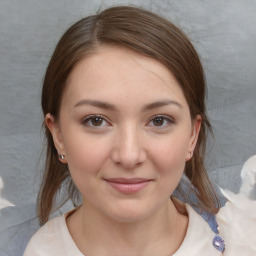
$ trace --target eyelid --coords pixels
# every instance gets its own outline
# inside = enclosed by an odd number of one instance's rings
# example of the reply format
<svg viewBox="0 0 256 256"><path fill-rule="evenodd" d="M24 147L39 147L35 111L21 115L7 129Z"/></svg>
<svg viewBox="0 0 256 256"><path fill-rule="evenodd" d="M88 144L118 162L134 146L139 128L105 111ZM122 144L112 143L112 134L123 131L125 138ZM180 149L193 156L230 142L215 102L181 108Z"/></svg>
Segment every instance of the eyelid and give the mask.
<svg viewBox="0 0 256 256"><path fill-rule="evenodd" d="M150 118L148 122L146 123L148 124L154 120L156 118L160 117L164 119L165 121L169 122L169 123L168 127L169 126L175 123L175 122L174 118L173 118L168 115L160 114L158 114ZM156 127L160 129L162 128L166 128L168 126L154 126L152 127Z"/></svg>
<svg viewBox="0 0 256 256"><path fill-rule="evenodd" d="M82 122L82 124L88 127L99 128L107 126L111 126L111 124L109 120L105 116L98 114L93 114L89 115L83 118L81 122ZM102 125L98 126L90 125L87 123L94 118L99 118L104 119L102 120L108 123L108 125Z"/></svg>

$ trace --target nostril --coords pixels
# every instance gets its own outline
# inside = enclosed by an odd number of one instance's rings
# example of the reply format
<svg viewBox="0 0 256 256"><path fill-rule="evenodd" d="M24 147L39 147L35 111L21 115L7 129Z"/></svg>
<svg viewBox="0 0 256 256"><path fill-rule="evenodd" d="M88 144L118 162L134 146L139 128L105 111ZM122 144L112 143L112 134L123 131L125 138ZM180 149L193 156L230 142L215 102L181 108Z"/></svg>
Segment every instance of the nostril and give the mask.
<svg viewBox="0 0 256 256"><path fill-rule="evenodd" d="M136 151L130 152L126 152L119 150L115 150L112 155L112 158L115 163L116 164L121 166L126 169L130 169L142 165L146 158L146 154L145 154L144 150L141 149Z"/></svg>
<svg viewBox="0 0 256 256"><path fill-rule="evenodd" d="M112 158L115 163L119 165L121 165L126 169L130 169L139 166L145 161L146 157L146 155L144 147L142 142L142 138L139 133L138 127L135 125L126 123L126 125L121 127L118 132L117 136L115 138L115 142L113 145L112 154Z"/></svg>

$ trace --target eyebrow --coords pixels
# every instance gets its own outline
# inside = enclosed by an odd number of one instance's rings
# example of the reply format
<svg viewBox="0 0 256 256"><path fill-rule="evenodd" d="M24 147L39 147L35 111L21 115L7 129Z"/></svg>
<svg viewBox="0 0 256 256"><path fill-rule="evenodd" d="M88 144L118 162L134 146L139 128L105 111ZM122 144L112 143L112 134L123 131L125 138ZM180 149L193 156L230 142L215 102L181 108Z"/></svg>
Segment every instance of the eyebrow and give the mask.
<svg viewBox="0 0 256 256"><path fill-rule="evenodd" d="M74 107L77 107L85 105L89 105L104 109L111 110L117 110L116 106L112 104L105 102L96 100L84 99L74 105ZM173 100L165 99L167 100L162 100L151 103L144 106L143 105L142 111L144 112L161 107L169 105L174 105L180 108L182 108L182 105L178 102Z"/></svg>
<svg viewBox="0 0 256 256"><path fill-rule="evenodd" d="M146 105L141 109L146 112L147 111L157 108L169 105L174 105L180 108L182 108L182 106L179 102L172 100L166 99L168 100L163 100L154 102Z"/></svg>
<svg viewBox="0 0 256 256"><path fill-rule="evenodd" d="M85 99L83 100L82 100L75 104L74 107L76 107L84 105L91 105L99 108L111 110L116 110L116 108L113 104L109 104L109 103L96 100Z"/></svg>

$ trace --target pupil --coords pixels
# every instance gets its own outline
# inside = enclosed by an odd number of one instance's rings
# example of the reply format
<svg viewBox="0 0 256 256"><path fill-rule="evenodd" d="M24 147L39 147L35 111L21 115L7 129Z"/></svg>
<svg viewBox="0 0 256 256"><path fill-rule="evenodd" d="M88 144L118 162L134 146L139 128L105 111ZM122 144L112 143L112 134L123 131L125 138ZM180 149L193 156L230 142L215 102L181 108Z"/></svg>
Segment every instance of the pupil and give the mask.
<svg viewBox="0 0 256 256"><path fill-rule="evenodd" d="M163 117L156 117L153 121L153 122L155 126L159 126L163 125Z"/></svg>
<svg viewBox="0 0 256 256"><path fill-rule="evenodd" d="M95 126L100 126L101 125L103 121L102 118L98 117L96 117L92 119L92 124Z"/></svg>

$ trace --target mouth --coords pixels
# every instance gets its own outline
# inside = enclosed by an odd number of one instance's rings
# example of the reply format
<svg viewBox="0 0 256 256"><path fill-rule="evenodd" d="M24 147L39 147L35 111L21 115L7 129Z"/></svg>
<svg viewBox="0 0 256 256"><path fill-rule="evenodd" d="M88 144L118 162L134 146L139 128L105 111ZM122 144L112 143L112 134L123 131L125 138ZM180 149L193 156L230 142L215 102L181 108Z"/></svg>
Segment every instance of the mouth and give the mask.
<svg viewBox="0 0 256 256"><path fill-rule="evenodd" d="M111 187L120 192L126 194L132 194L138 192L147 186L152 180L153 179L135 178L130 179L120 178L111 178L109 179L104 179Z"/></svg>

